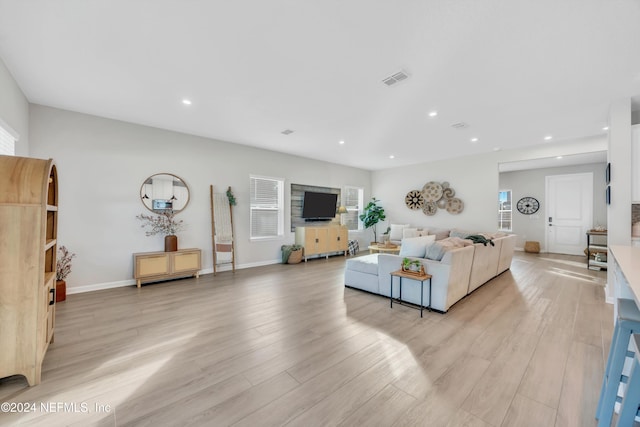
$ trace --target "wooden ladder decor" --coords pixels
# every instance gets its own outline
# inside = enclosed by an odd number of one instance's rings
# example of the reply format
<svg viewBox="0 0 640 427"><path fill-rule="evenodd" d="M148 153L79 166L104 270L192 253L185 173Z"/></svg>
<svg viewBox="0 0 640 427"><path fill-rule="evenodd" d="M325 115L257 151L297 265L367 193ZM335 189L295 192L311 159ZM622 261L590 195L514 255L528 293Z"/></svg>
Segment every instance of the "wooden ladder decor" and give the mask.
<svg viewBox="0 0 640 427"><path fill-rule="evenodd" d="M212 234L213 269L215 277L219 265L231 263L233 272L235 273L235 249L233 227L233 207L230 203L226 193L214 193L214 186L210 185L211 214ZM219 260L219 254L230 254L230 259L222 261ZM229 186L227 191L232 191Z"/></svg>

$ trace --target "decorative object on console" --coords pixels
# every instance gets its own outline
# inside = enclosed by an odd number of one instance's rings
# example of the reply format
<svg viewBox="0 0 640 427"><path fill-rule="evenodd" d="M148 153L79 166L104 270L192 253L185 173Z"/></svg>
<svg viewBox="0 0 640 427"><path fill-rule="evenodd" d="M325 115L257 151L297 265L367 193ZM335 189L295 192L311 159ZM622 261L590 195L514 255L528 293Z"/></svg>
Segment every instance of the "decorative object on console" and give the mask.
<svg viewBox="0 0 640 427"><path fill-rule="evenodd" d="M74 253L70 253L64 245L58 248L59 256L56 263L56 302L60 302L66 300L66 278L71 272L71 265L72 259L77 255Z"/></svg>
<svg viewBox="0 0 640 427"><path fill-rule="evenodd" d="M337 212L340 216L340 225L345 225L344 222L344 214L347 214L348 212L348 211L345 206L339 206Z"/></svg>
<svg viewBox="0 0 640 427"><path fill-rule="evenodd" d="M527 196L520 199L517 203L517 208L520 213L527 215L533 214L539 210L540 205L537 199L533 197Z"/></svg>
<svg viewBox="0 0 640 427"><path fill-rule="evenodd" d="M365 206L364 211L359 217L366 229L367 228L372 228L374 236L374 242L377 242L377 238L376 225L377 223L386 219L384 208L378 205L379 199L378 201L374 196L369 203Z"/></svg>
<svg viewBox="0 0 640 427"><path fill-rule="evenodd" d="M461 213L464 208L464 204L461 199L454 197L456 193L454 189L450 187L450 183L445 181L441 183L430 181L423 186L422 190L412 190L408 192L405 198L405 202L408 208L414 210L421 209L425 215L432 216L436 214L438 209L445 209L451 214L455 215Z"/></svg>
<svg viewBox="0 0 640 427"><path fill-rule="evenodd" d="M175 221L175 214L172 210L167 210L155 216L142 214L135 217L143 222L142 227L150 227L150 230L145 231L146 236L152 236L157 234L161 234L165 235L165 252L177 251L177 237L175 233L183 229L184 225L183 220Z"/></svg>

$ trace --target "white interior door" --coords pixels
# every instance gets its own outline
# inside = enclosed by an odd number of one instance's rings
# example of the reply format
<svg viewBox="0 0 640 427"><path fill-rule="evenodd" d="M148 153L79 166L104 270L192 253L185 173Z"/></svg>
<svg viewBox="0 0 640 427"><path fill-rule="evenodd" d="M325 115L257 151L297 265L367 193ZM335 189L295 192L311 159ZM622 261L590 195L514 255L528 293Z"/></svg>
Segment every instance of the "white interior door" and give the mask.
<svg viewBox="0 0 640 427"><path fill-rule="evenodd" d="M586 247L586 232L592 227L593 217L593 173L583 173L579 174L546 176L547 252L576 255L583 255Z"/></svg>

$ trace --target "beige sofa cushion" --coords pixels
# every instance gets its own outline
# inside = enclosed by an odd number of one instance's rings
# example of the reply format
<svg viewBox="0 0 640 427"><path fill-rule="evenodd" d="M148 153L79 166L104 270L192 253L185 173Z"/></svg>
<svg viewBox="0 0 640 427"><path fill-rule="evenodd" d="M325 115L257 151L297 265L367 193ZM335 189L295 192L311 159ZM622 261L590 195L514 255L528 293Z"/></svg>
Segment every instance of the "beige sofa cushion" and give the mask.
<svg viewBox="0 0 640 427"><path fill-rule="evenodd" d="M409 238L402 239L402 244L400 250L399 255L403 257L413 257L424 258L427 248L434 243L435 239L435 235L428 235L430 236L425 236Z"/></svg>

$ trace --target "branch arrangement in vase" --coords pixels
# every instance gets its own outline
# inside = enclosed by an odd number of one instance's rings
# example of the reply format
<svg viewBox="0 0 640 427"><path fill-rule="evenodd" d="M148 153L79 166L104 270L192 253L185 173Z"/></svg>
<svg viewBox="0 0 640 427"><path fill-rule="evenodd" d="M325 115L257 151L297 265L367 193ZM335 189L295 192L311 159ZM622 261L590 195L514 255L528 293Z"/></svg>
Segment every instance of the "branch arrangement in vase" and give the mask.
<svg viewBox="0 0 640 427"><path fill-rule="evenodd" d="M179 231L183 230L185 226L183 220L176 220L174 211L167 211L156 215L149 215L141 214L135 217L143 222L141 228L149 227L150 229L145 232L146 236L152 236L157 234L161 234L166 236L170 235L174 235Z"/></svg>

